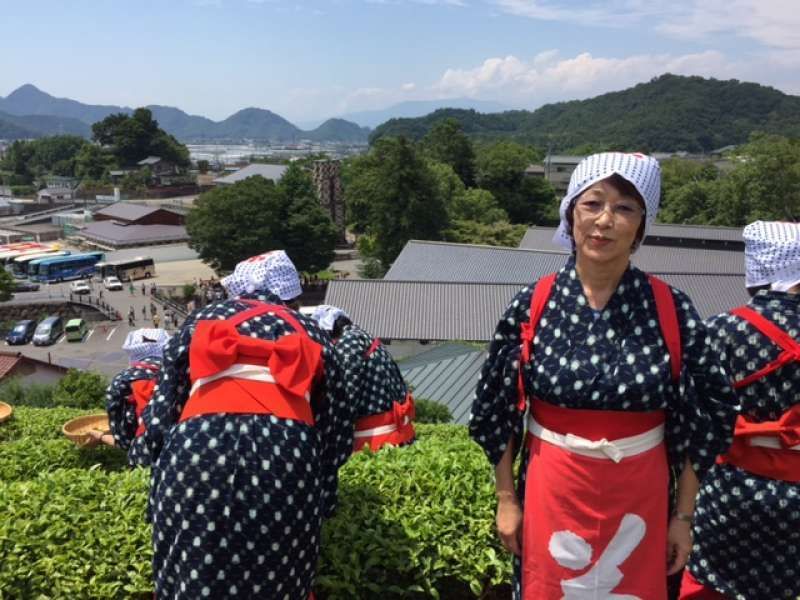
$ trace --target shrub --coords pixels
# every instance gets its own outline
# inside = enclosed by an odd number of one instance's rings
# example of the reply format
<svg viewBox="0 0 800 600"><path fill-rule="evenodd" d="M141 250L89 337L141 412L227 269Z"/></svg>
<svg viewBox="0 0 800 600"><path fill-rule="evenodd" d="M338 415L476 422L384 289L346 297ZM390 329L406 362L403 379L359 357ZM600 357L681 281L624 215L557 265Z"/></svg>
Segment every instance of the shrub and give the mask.
<svg viewBox="0 0 800 600"><path fill-rule="evenodd" d="M452 420L452 415L448 407L438 402L422 398L418 399L415 398L415 422L423 424L450 423Z"/></svg>
<svg viewBox="0 0 800 600"><path fill-rule="evenodd" d="M105 393L109 383L106 377L98 373L70 369L67 373L58 383L53 394L53 405L58 406L80 408L94 408L103 409L105 405Z"/></svg>
<svg viewBox="0 0 800 600"><path fill-rule="evenodd" d="M187 302L194 298L196 291L196 285L189 283L185 283L182 288L182 293L183 299Z"/></svg>
<svg viewBox="0 0 800 600"><path fill-rule="evenodd" d="M21 406L38 407L49 407L53 406L53 394L55 386L51 385L34 383L24 383L18 378L12 378L0 385L0 401L10 404L16 408Z"/></svg>
<svg viewBox="0 0 800 600"><path fill-rule="evenodd" d="M63 424L73 418L87 413L87 411L70 408L33 408L26 406L15 406L12 418L0 426L0 441L11 441L29 438L35 440L50 440L63 438L62 429Z"/></svg>
<svg viewBox="0 0 800 600"><path fill-rule="evenodd" d="M508 598L511 565L494 534L494 489L492 475L481 450L469 439L464 426L420 424L417 443L405 448L385 448L377 453L363 452L354 455L340 473L340 501L336 516L325 524L317 588L318 600L426 598L453 600ZM150 471L124 468L125 453L108 447L82 451L66 440L29 437L0 443L0 504L5 512L0 522L0 598L112 598L141 600L152 598L150 527L144 517ZM31 409L18 412L17 434L51 435L49 423L58 421L70 411L55 409L52 415Z"/></svg>
<svg viewBox="0 0 800 600"><path fill-rule="evenodd" d="M62 469L25 482L0 482L0 504L3 508L3 517L0 521L0 598L20 598L148 599L152 599L152 591L150 527L146 525L145 512L149 472L141 469L119 473Z"/></svg>

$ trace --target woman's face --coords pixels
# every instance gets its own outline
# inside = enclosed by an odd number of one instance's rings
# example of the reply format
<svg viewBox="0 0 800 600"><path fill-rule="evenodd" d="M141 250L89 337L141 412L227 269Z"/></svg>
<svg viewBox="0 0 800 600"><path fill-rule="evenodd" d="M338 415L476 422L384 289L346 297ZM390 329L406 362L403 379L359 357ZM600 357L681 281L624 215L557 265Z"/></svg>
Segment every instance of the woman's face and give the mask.
<svg viewBox="0 0 800 600"><path fill-rule="evenodd" d="M644 209L637 199L623 195L604 179L587 188L576 200L573 210L573 236L575 244L576 254L582 258L603 263L629 261L640 226L644 217Z"/></svg>

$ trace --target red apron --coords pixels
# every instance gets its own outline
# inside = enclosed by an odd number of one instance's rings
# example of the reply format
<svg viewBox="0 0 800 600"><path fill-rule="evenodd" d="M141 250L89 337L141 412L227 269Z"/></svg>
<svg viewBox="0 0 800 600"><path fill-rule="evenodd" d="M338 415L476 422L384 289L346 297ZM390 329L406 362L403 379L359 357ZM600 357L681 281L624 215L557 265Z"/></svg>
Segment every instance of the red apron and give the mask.
<svg viewBox="0 0 800 600"><path fill-rule="evenodd" d="M571 450L532 434L528 435L529 455L524 505L522 590L524 600L634 599L655 600L666 599L666 558L669 472L663 434L663 411L645 413L564 409L534 399L532 407L534 421L548 431L565 437L562 441L575 447ZM643 451L622 457L615 453L615 441L633 439L646 439ZM611 444L586 444L604 439L611 440Z"/></svg>
<svg viewBox="0 0 800 600"><path fill-rule="evenodd" d="M254 307L225 320L202 320L197 323L189 351L191 391L180 418L181 422L199 415L223 413L236 414L270 414L280 418L298 420L313 426L314 418L310 402L311 391L322 370L322 348L309 337L306 331L285 307L247 301ZM283 336L274 342L239 334L236 326L247 320L268 312L274 312L294 327L295 333Z"/></svg>
<svg viewBox="0 0 800 600"><path fill-rule="evenodd" d="M415 431L413 425L415 414L414 398L408 391L403 402L395 401L391 410L358 419L355 424L353 452L358 452L368 445L374 453L385 445L398 446L412 442L415 438ZM369 348L364 354L364 360L368 360L376 350L382 346L379 338L374 338Z"/></svg>
<svg viewBox="0 0 800 600"><path fill-rule="evenodd" d="M156 379L137 379L131 383L131 394L129 397L128 402L133 405L138 424L135 433L136 438L143 435L145 431L145 426L141 418L144 410L152 397L156 382ZM136 362L131 367L147 370L156 373L160 370L159 366L153 364L141 362Z"/></svg>
<svg viewBox="0 0 800 600"><path fill-rule="evenodd" d="M527 441L529 450L523 521L522 590L524 600L585 600L606 599L629 600L666 600L668 490L669 470L663 435L664 411L638 412L565 409L534 399L530 406ZM650 280L663 337L669 351L673 381L679 380L681 366L681 345L674 300L668 286L652 276ZM521 363L530 362L535 331L555 282L555 274L538 282L531 299L530 322L522 324ZM520 397L518 408L524 412L527 402L521 364L518 384Z"/></svg>

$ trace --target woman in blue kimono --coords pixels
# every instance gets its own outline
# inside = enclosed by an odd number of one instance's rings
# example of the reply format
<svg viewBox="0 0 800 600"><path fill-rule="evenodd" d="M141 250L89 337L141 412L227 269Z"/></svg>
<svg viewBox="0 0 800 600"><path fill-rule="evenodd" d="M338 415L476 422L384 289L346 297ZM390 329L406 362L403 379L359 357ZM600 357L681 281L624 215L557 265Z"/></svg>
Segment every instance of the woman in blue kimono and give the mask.
<svg viewBox="0 0 800 600"><path fill-rule="evenodd" d="M684 573L681 598L686 600L723 599L737 600L799 598L800 592L800 227L797 223L755 222L743 230L748 288L769 287L757 293L747 305L707 320L712 349L733 376L742 412L737 421L733 447L709 470L700 488L694 522L694 547L688 569Z"/></svg>
<svg viewBox="0 0 800 600"><path fill-rule="evenodd" d="M373 338L365 331L353 323L342 309L328 305L319 305L312 316L325 331L329 332L336 345L336 352L345 377L346 394L355 411L354 452L369 446L373 452L385 445L397 446L413 443L415 436L413 424L414 412L413 398L404 381L399 368L391 355L377 338Z"/></svg>
<svg viewBox="0 0 800 600"><path fill-rule="evenodd" d="M100 443L126 450L130 466L150 466L150 456L147 448L142 442L144 427L141 417L146 406L151 399L157 375L161 367L163 350L170 337L164 329L139 329L128 333L122 348L129 356L130 366L116 375L106 391L106 410L108 414L110 431L106 432L92 431L88 434L95 440L92 446Z"/></svg>
<svg viewBox="0 0 800 600"><path fill-rule="evenodd" d="M726 373L707 343L707 332L688 296L631 266L629 260L657 215L660 191L660 171L656 160L640 154L605 153L587 157L576 167L561 206L561 225L555 238L574 252L563 269L519 291L497 326L476 392L470 425L471 436L482 446L495 469L498 502L497 529L504 546L515 555L515 597L528 600L612 598L666 599L666 576L683 568L691 548L690 524L698 481L730 443L736 404ZM518 486L514 486L512 464L518 451L523 455ZM670 479L677 489L669 510Z"/></svg>
<svg viewBox="0 0 800 600"><path fill-rule="evenodd" d="M276 250L244 261L223 282L230 299L209 305L191 315L167 346L153 401L145 411L145 442L154 458L150 502L153 525L155 596L165 599L282 598L306 600L311 594L319 551L322 520L332 515L336 503L337 471L352 452L352 414L332 344L316 323L290 308L301 292L298 274L286 253Z"/></svg>

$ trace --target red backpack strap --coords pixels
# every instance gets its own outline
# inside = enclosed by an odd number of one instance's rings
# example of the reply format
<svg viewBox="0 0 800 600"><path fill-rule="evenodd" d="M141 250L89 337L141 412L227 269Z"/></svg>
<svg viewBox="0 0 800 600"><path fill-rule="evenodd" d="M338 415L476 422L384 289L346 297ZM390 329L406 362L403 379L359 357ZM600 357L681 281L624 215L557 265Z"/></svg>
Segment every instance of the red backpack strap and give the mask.
<svg viewBox="0 0 800 600"><path fill-rule="evenodd" d="M660 328L670 356L672 378L675 383L679 381L681 369L682 349L676 306L672 292L668 284L653 275L647 275L653 292Z"/></svg>
<svg viewBox="0 0 800 600"><path fill-rule="evenodd" d="M745 320L783 350L779 356L761 369L734 384L735 389L742 388L764 377L787 364L794 361L800 361L800 345L785 331L756 311L746 305L732 310L731 314Z"/></svg>
<svg viewBox="0 0 800 600"><path fill-rule="evenodd" d="M381 342L379 338L374 338L370 346L364 355L364 358L368 358L381 346Z"/></svg>
<svg viewBox="0 0 800 600"><path fill-rule="evenodd" d="M278 316L291 324L296 333L308 337L308 333L295 317L291 314L291 310L287 307L282 305L275 305L257 300L245 299L241 299L238 301L252 308L239 312L226 320L236 327L246 321L255 317L260 316L269 312L273 312Z"/></svg>
<svg viewBox="0 0 800 600"><path fill-rule="evenodd" d="M549 299L558 273L551 273L539 279L535 286L531 296L530 313L529 321L520 324L521 350L517 384L518 390L518 402L517 407L521 413L526 410L527 400L524 383L523 366L529 364L532 358L533 342L536 329Z"/></svg>

